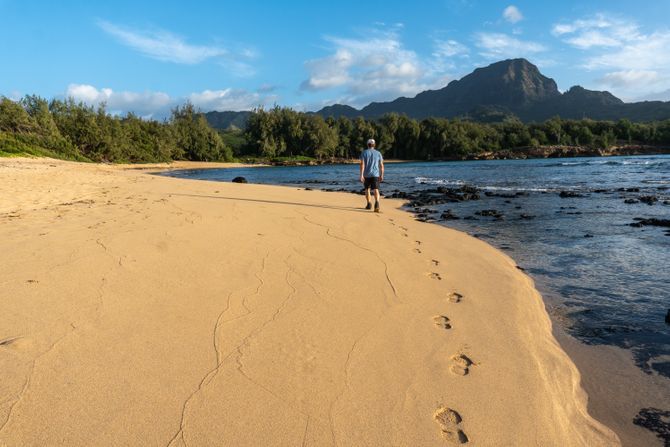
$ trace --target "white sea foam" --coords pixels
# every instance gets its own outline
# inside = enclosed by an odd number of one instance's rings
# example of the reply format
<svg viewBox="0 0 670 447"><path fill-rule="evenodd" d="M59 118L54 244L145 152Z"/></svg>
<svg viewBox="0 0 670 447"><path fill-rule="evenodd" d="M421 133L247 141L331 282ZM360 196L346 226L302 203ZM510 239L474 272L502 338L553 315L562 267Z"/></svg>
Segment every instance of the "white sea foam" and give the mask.
<svg viewBox="0 0 670 447"><path fill-rule="evenodd" d="M557 189L547 188L539 188L517 187L490 186L484 186L479 188L481 189L491 191L499 191L522 192L544 192L557 191Z"/></svg>
<svg viewBox="0 0 670 447"><path fill-rule="evenodd" d="M414 181L418 184L424 184L444 185L461 186L466 184L463 180L454 180L438 179L427 177L415 177Z"/></svg>

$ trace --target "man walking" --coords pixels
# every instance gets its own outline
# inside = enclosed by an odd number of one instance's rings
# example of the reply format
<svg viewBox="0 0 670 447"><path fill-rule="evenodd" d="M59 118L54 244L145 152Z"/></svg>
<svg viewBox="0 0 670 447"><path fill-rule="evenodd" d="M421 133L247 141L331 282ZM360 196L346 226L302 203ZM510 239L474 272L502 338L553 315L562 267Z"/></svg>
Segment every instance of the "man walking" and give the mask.
<svg viewBox="0 0 670 447"><path fill-rule="evenodd" d="M364 185L366 198L367 202L366 209L372 209L370 189L372 189L375 199L374 212L379 212L379 201L380 197L379 188L379 184L383 181L384 171L383 157L380 152L375 149L375 140L370 138L367 142L367 149L363 150L360 157L360 180Z"/></svg>

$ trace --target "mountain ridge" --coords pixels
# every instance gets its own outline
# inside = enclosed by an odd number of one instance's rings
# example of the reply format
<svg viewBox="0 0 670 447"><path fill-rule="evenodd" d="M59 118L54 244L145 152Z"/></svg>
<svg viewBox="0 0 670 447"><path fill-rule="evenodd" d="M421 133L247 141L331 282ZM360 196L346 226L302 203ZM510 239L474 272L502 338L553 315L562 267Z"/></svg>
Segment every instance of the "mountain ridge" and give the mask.
<svg viewBox="0 0 670 447"><path fill-rule="evenodd" d="M646 101L626 103L609 92L592 90L576 85L564 92L560 92L554 79L544 76L535 65L522 57L495 62L485 67L480 67L460 79L451 81L444 88L423 91L411 98L401 97L385 102L373 102L359 109L343 104L332 104L312 113L327 117L338 118L342 116L352 119L360 116L367 119L377 119L388 113L396 113L420 120L430 117L449 118L465 118L483 122L499 121L507 117L514 116L525 122L541 122L556 116L566 119L620 120L625 118L635 122L670 119L670 101ZM206 116L212 127L223 128L222 124L235 122L235 127L240 127L241 121L235 113L247 120L249 112L208 112Z"/></svg>

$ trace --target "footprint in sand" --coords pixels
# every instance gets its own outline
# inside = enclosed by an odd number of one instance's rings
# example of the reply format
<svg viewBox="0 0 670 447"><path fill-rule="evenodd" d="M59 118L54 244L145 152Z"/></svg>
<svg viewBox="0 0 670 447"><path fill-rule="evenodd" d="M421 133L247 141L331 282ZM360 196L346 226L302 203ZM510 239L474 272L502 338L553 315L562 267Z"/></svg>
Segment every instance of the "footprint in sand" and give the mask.
<svg viewBox="0 0 670 447"><path fill-rule="evenodd" d="M448 300L453 303L460 303L464 296L456 292L454 292L449 295Z"/></svg>
<svg viewBox="0 0 670 447"><path fill-rule="evenodd" d="M468 438L459 426L462 421L461 416L455 411L446 407L441 407L435 411L433 418L439 426L443 436L448 442L456 444L463 444L468 442Z"/></svg>
<svg viewBox="0 0 670 447"><path fill-rule="evenodd" d="M451 329L450 319L447 317L442 315L438 315L433 317L433 322L435 325L444 329Z"/></svg>
<svg viewBox="0 0 670 447"><path fill-rule="evenodd" d="M423 243L421 241L417 240L414 242L418 245L420 245Z"/></svg>
<svg viewBox="0 0 670 447"><path fill-rule="evenodd" d="M452 364L450 368L451 372L457 375L466 376L469 372L469 367L473 365L472 360L464 354L460 353L451 357Z"/></svg>
<svg viewBox="0 0 670 447"><path fill-rule="evenodd" d="M419 248L415 248L413 251L418 254L421 254L422 252Z"/></svg>
<svg viewBox="0 0 670 447"><path fill-rule="evenodd" d="M432 265L437 266L441 263L437 260L433 259L431 261Z"/></svg>
<svg viewBox="0 0 670 447"><path fill-rule="evenodd" d="M442 279L439 273L433 272L432 271L429 275L429 276L431 279L440 280Z"/></svg>

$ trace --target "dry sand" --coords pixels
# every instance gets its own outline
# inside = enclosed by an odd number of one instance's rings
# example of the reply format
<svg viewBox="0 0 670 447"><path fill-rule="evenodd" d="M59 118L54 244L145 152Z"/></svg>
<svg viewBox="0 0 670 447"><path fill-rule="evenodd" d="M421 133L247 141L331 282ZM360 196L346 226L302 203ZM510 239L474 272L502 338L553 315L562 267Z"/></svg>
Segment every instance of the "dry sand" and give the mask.
<svg viewBox="0 0 670 447"><path fill-rule="evenodd" d="M618 436L588 415L577 369L552 336L550 319L531 280L506 255L463 233L415 221L399 208L401 201L384 200L381 215L361 210L361 196L268 186L183 180L153 176L137 169L47 160L0 159L0 446L190 445L267 446L443 446L465 441L474 446L619 446Z"/></svg>

